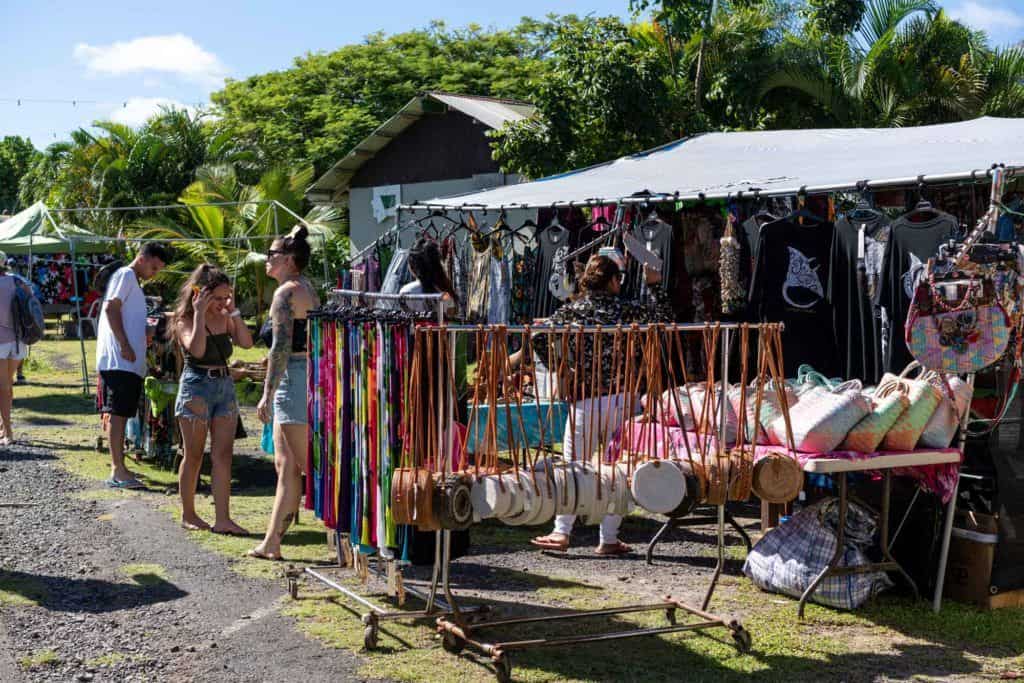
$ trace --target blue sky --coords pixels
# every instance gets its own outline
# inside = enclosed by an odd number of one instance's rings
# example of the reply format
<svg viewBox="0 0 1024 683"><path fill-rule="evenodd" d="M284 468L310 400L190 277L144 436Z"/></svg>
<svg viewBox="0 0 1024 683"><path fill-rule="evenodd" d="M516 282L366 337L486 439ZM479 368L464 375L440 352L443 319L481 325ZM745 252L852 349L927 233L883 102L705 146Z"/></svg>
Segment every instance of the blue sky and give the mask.
<svg viewBox="0 0 1024 683"><path fill-rule="evenodd" d="M300 3L178 0L170 4L94 0L90 2L4 0L0 5L0 65L0 135L26 135L40 148L65 137L69 131L105 117L137 125L161 103L201 105L226 77L241 78L266 71L287 68L294 57L309 52L328 51L377 31L396 32L424 26L432 19L442 19L454 27L471 23L501 27L513 26L521 16L541 16L550 12L625 16L629 0L519 0L515 2L460 2L456 0L393 0L388 3L310 0ZM956 17L987 31L997 44L1024 40L1024 0L948 0L942 4Z"/></svg>

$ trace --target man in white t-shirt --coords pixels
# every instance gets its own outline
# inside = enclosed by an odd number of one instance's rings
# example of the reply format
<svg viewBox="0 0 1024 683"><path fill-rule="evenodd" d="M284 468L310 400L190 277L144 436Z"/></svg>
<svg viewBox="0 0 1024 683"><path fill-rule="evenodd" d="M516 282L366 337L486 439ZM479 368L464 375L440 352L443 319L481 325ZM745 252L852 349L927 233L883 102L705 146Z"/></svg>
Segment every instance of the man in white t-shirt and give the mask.
<svg viewBox="0 0 1024 683"><path fill-rule="evenodd" d="M164 268L169 258L166 248L156 243L147 243L130 264L115 271L108 281L99 318L97 337L97 365L101 378L100 412L109 413L109 439L112 464L111 477L106 483L113 488L136 489L145 487L125 465L124 458L125 425L129 417L136 416L143 388L143 380L147 372L146 347L147 308L141 282L151 278Z"/></svg>

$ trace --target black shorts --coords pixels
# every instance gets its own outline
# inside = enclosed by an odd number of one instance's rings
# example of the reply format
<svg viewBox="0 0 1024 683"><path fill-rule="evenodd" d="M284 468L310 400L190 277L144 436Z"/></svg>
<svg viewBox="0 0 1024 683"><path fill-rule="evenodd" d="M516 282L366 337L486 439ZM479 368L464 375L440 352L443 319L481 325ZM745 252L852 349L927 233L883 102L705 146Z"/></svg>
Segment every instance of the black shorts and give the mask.
<svg viewBox="0 0 1024 683"><path fill-rule="evenodd" d="M109 370L107 371L100 371L101 379L100 412L127 418L137 416L143 389L143 378L133 372L118 370Z"/></svg>

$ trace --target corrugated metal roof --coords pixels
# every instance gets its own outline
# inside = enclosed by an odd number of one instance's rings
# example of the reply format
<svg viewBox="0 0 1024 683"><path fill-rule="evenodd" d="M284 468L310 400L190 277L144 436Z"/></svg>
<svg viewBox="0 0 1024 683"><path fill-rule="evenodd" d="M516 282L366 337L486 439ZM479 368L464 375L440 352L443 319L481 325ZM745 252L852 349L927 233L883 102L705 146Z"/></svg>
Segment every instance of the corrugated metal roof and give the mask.
<svg viewBox="0 0 1024 683"><path fill-rule="evenodd" d="M336 200L347 191L350 182L356 171L411 125L428 113L432 104L436 110L438 105L459 111L475 119L489 128L498 129L507 122L522 120L533 115L535 108L528 103L516 100L427 91L415 97L394 115L358 144L307 189L307 194L330 194L332 200Z"/></svg>

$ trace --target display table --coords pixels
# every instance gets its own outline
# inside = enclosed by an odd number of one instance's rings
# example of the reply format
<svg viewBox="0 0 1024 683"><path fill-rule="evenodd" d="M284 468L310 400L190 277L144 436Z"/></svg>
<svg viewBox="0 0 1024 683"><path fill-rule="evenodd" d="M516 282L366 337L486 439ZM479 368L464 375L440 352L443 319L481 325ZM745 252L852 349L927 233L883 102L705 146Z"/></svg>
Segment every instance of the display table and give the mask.
<svg viewBox="0 0 1024 683"><path fill-rule="evenodd" d="M885 452L857 458L835 457L831 454L814 457L802 458L803 470L808 473L824 474L835 477L839 491L839 503L836 551L825 567L801 596L798 607L798 616L803 617L806 603L823 580L827 577L874 571L898 571L910 584L916 597L920 597L916 584L890 554L889 543L889 525L891 482L894 472L907 468L940 465L959 465L962 458L961 453L955 449L901 452ZM838 566L844 551L846 518L848 509L847 476L851 472L881 472L883 484L879 525L879 543L884 561L850 568ZM944 577L951 533L947 531L943 535L939 566L937 570L939 577ZM947 503L947 515L950 520L955 513L955 494ZM941 607L941 595L938 590L933 603L936 611Z"/></svg>
<svg viewBox="0 0 1024 683"><path fill-rule="evenodd" d="M497 450L501 451L516 448L561 445L568 413L568 406L563 401L524 399L521 404L498 403L495 407L495 427L497 442ZM475 420L471 403L466 450L470 453L485 451L488 437L486 430L491 407L485 405L476 406Z"/></svg>

